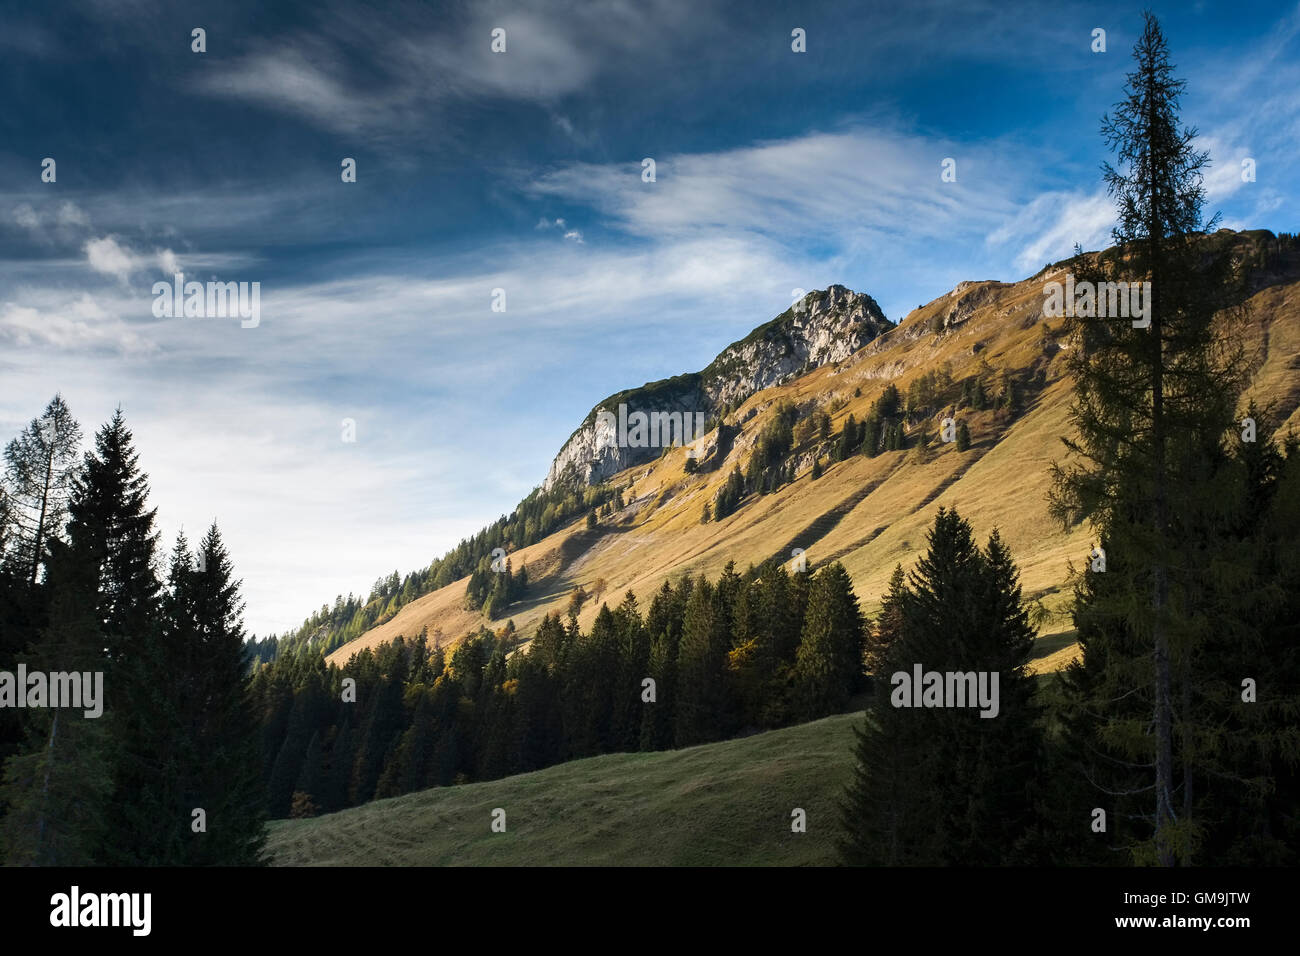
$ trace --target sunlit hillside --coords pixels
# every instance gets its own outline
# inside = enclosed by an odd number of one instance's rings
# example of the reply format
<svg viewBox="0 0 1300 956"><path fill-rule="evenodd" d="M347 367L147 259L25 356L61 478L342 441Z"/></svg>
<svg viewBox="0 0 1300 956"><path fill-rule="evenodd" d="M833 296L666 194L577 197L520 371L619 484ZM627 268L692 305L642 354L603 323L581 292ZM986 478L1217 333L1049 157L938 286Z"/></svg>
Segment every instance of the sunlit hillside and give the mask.
<svg viewBox="0 0 1300 956"><path fill-rule="evenodd" d="M623 489L624 506L589 529L582 519L510 556L515 568L527 563L530 591L492 626L510 618L526 638L546 613L563 611L577 586L590 596L578 617L585 630L604 601L615 602L628 589L647 599L665 580L688 573L716 576L730 560L742 567L774 557L788 562L800 548L809 571L837 559L847 567L866 610L873 610L895 564L910 565L925 546L925 533L939 505L956 506L983 537L997 527L1020 565L1025 595L1053 613L1039 622L1046 636L1069 628L1066 585L1070 563L1082 566L1091 546L1087 526L1065 530L1048 518L1049 465L1063 456L1071 391L1060 321L1042 317L1044 283L1063 279L1071 265L1061 262L1019 282L971 281L910 313L894 328L846 359L753 395L726 418L740 432L703 459L699 472L687 474L685 449L669 448L656 461L618 473L609 482ZM1276 274L1258 273L1249 326L1258 363L1254 394L1291 427L1300 423L1300 278L1292 266ZM782 402L795 403L802 421L824 411L831 417L830 437L806 436L792 450L797 479L768 495L748 495L731 516L703 523L701 517L734 466L744 470L762 427ZM905 396L923 376L941 377L938 397L907 433L912 444L921 430L929 434L928 446L833 461L836 439L850 414L860 423L890 383ZM356 651L426 629L450 644L486 621L479 612L465 609L465 578L404 606L394 617L333 652L331 661L341 664ZM966 452L938 439L941 422L947 417L967 423L972 443ZM983 411L957 401L965 385L976 382L987 397ZM1073 656L1066 646L1043 658L1039 666L1061 667ZM1267 232L1237 235L1243 247L1272 238ZM816 481L811 477L814 456L825 471Z"/></svg>

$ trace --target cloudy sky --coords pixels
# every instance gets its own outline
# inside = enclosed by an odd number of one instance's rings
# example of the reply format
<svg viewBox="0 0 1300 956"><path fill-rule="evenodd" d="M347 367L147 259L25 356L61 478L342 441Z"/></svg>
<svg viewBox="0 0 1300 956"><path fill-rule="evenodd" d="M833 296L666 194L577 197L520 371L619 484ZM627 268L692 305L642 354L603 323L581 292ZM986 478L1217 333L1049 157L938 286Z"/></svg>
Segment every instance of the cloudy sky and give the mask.
<svg viewBox="0 0 1300 956"><path fill-rule="evenodd" d="M0 437L7 441L60 390L89 436L120 403L136 436L166 539L219 521L243 580L250 631L284 631L340 592L365 593L379 575L419 567L510 508L544 477L550 459L593 403L622 388L702 367L723 347L789 306L793 291L841 283L874 296L892 320L967 279L1020 279L1074 248L1106 246L1113 216L1100 181L1100 117L1119 97L1142 18L1134 5L1103 3L718 3L707 0L338 4L155 0L60 0L5 10L0 50ZM1206 185L1225 226L1296 232L1300 222L1300 6L1235 0L1230 3L1155 3L1180 74L1190 81L1182 113L1216 163ZM154 317L152 285L180 271L190 280L261 282L261 323L245 329L238 318ZM343 159L356 160L356 182L342 182ZM956 182L941 181L942 161L955 159ZM356 442L342 441L342 419L356 421ZM1105 29L1106 52L1092 52L1094 28ZM806 53L792 51L793 29L805 30ZM43 159L55 159L55 182L42 182ZM505 30L505 53L491 51L493 30ZM1255 160L1256 181L1241 181L1244 158ZM493 289L505 289L505 312L492 311ZM192 50L197 27L206 30L206 53ZM655 160L655 182L643 181L643 159Z"/></svg>

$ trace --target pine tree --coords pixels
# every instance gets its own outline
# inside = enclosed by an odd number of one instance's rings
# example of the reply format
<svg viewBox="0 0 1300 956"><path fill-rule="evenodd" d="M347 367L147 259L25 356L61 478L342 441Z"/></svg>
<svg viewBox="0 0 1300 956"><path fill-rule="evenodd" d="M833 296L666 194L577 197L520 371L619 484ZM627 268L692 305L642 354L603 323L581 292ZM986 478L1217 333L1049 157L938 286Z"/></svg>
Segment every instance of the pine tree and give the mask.
<svg viewBox="0 0 1300 956"><path fill-rule="evenodd" d="M674 742L676 746L682 747L717 739L719 727L724 711L722 678L728 639L721 603L717 599L717 589L702 576L690 592L684 616L682 635L677 659Z"/></svg>
<svg viewBox="0 0 1300 956"><path fill-rule="evenodd" d="M562 759L563 749L559 679L531 651L527 654L518 657L515 736L515 770L522 773L548 766Z"/></svg>
<svg viewBox="0 0 1300 956"><path fill-rule="evenodd" d="M611 749L620 752L636 751L639 743L643 703L641 699L642 681L648 675L651 648L649 637L643 625L634 593L629 590L615 612L616 668L612 705Z"/></svg>
<svg viewBox="0 0 1300 956"><path fill-rule="evenodd" d="M907 588L890 592L902 606L900 631L883 650L882 675L889 672L892 692L878 682L857 743L858 766L844 806L845 837L840 847L846 862L891 865L995 864L1016 861L1022 830L1034 812L1033 772L1040 748L1032 681L1025 671L1033 635L1021 604L1015 567L995 531L984 553L976 547L970 527L956 512L941 508L928 538L929 548L909 577ZM997 715L987 719L973 706L903 707L908 687L899 678L912 676L918 663L924 671L998 674Z"/></svg>
<svg viewBox="0 0 1300 956"><path fill-rule="evenodd" d="M770 645L764 639L762 623L758 620L759 590L756 582L746 582L739 591L733 610L733 621L731 631L731 647L727 655L726 669L727 695L734 705L737 725L741 727L755 727L761 725L772 667Z"/></svg>
<svg viewBox="0 0 1300 956"><path fill-rule="evenodd" d="M233 578L233 565L216 524L211 525L198 547L199 568L186 576L196 641L187 657L189 670L183 676L186 693L182 699L184 727L197 760L186 773L191 779L190 799L207 811L207 833L198 839L189 861L201 865L252 865L260 862L265 841L265 797L258 772L257 721L252 702L239 582ZM312 715L314 728L324 708L320 670L312 685L320 702ZM309 743L305 764L319 765L319 743L314 757ZM304 766L308 784L316 785L312 766ZM316 798L320 788L307 792Z"/></svg>
<svg viewBox="0 0 1300 956"><path fill-rule="evenodd" d="M567 663L565 694L565 732L576 758L607 752L611 749L612 723L614 708L614 688L617 669L618 642L617 623L607 604L603 604L593 623L590 635L578 641Z"/></svg>
<svg viewBox="0 0 1300 956"><path fill-rule="evenodd" d="M0 856L7 865L86 866L99 862L97 847L112 790L109 739L112 714L106 709L99 717L86 717L84 711L40 708L23 710L26 744L5 762L0 805L8 805L8 812L0 820ZM47 672L103 672L102 635L94 616L94 571L58 540L52 542L46 580L51 596L48 623L29 655L22 656L29 669Z"/></svg>
<svg viewBox="0 0 1300 956"><path fill-rule="evenodd" d="M214 523L192 557L182 534L173 549L158 634L123 664L120 674L128 706L120 721L122 729L117 782L119 791L113 858L119 862L152 865L250 865L259 862L264 841L265 796L262 789L256 718L253 706L237 582L232 579L232 564ZM302 742L288 773L282 810L285 814L319 707L305 708L301 696L289 726L301 728ZM191 826L193 810L203 809L207 829L196 833Z"/></svg>
<svg viewBox="0 0 1300 956"><path fill-rule="evenodd" d="M95 435L95 445L73 477L69 507L68 538L73 549L99 567L96 607L111 661L124 660L150 639L154 631L161 585L154 571L158 538L154 528L156 510L147 510L148 478L139 468L138 455L133 446L133 438L119 407L111 420Z"/></svg>
<svg viewBox="0 0 1300 956"><path fill-rule="evenodd" d="M9 538L8 546L14 549L13 559L25 568L28 581L35 584L50 538L61 534L66 518L76 453L81 440L80 429L60 395L56 394L42 414L6 446L4 453L6 491L2 493L4 516L15 525L15 532L7 536L0 532L0 539ZM5 540L0 540L0 554L4 551Z"/></svg>
<svg viewBox="0 0 1300 956"><path fill-rule="evenodd" d="M323 770L323 756L320 732L316 731L312 736L306 752L295 788L289 814L291 818L315 815L318 809L316 802L323 798L324 783Z"/></svg>
<svg viewBox="0 0 1300 956"><path fill-rule="evenodd" d="M672 747L675 724L675 706L677 695L677 663L682 622L682 588L689 589L691 579L684 577L678 588L665 581L653 599L644 624L647 633L652 634L650 658L648 663L649 675L655 682L656 698L655 703L643 705L640 739L640 750L662 750Z"/></svg>
<svg viewBox="0 0 1300 956"><path fill-rule="evenodd" d="M843 461L850 457L857 446L859 440L856 421L851 412L842 429L840 439L836 451L836 460Z"/></svg>
<svg viewBox="0 0 1300 956"><path fill-rule="evenodd" d="M396 745L402 730L404 672L401 667L392 667L380 680L374 694L374 700L365 716L358 737L357 754L349 791L349 801L354 805L366 802L373 798L390 752ZM458 653L470 645L477 645L477 641L469 640L458 649ZM481 668L472 668L477 678L481 678ZM477 692L477 681L472 689Z"/></svg>
<svg viewBox="0 0 1300 956"><path fill-rule="evenodd" d="M903 616L908 596L905 572L899 563L892 572L875 626L869 629L866 658L866 667L878 689L886 676L883 671L890 647L899 639L903 630Z"/></svg>
<svg viewBox="0 0 1300 956"><path fill-rule="evenodd" d="M812 720L842 711L853 694L860 690L863 682L863 652L867 628L852 587L852 582L842 564L836 562L818 571L812 581L801 641L798 648L794 676L798 706L804 719Z"/></svg>
<svg viewBox="0 0 1300 956"><path fill-rule="evenodd" d="M104 657L106 712L111 717L108 754L113 782L111 820L94 855L98 862L129 862L134 849L122 841L124 832L145 832L147 812L142 808L140 788L156 777L157 769L144 778L130 751L137 743L135 708L142 694L167 695L167 681L148 686L149 661L158 655L161 586L154 569L157 544L153 510L147 509L148 478L140 469L131 434L120 409L95 435L95 445L73 475L68 506L68 550L88 571L86 599L96 621ZM143 837L147 846L153 834Z"/></svg>
<svg viewBox="0 0 1300 956"><path fill-rule="evenodd" d="M1147 14L1123 101L1103 123L1103 137L1118 154L1120 169L1105 166L1107 186L1120 207L1114 250L1095 261L1078 260L1083 280L1148 282L1146 327L1083 305L1065 327L1073 342L1069 365L1076 384L1071 419L1080 437L1064 442L1078 459L1067 467L1056 467L1053 512L1066 523L1089 519L1106 552L1105 580L1084 594L1090 605L1079 612L1089 631L1082 666L1094 673L1076 685L1098 695L1073 709L1091 722L1092 751L1099 756L1090 778L1106 792L1125 790L1134 765L1146 765L1147 831L1135 840L1135 858L1167 866L1192 859L1201 831L1191 799L1198 771L1197 736L1214 733L1194 703L1200 681L1219 677L1196 672L1209 662L1202 645L1218 625L1202 598L1214 551L1203 536L1215 522L1228 474L1222 440L1244 382L1240 328L1239 275L1230 251L1204 239L1215 224L1201 219L1208 154L1193 150L1194 130L1179 128L1178 102L1186 84L1174 78L1165 41L1155 17Z"/></svg>
<svg viewBox="0 0 1300 956"><path fill-rule="evenodd" d="M326 798L323 805L326 810L338 810L353 805L349 797L350 784L354 771L356 752L356 734L351 724L351 716L345 713L331 748L326 783Z"/></svg>
<svg viewBox="0 0 1300 956"><path fill-rule="evenodd" d="M964 420L958 423L956 431L956 451L963 452L970 448L971 441L969 429L966 422Z"/></svg>
<svg viewBox="0 0 1300 956"><path fill-rule="evenodd" d="M0 482L0 571L6 570L7 558L14 535L15 513L15 505L5 487L3 482Z"/></svg>
<svg viewBox="0 0 1300 956"><path fill-rule="evenodd" d="M880 435L880 419L873 414L863 422L863 431L862 452L868 457L874 457L879 453Z"/></svg>

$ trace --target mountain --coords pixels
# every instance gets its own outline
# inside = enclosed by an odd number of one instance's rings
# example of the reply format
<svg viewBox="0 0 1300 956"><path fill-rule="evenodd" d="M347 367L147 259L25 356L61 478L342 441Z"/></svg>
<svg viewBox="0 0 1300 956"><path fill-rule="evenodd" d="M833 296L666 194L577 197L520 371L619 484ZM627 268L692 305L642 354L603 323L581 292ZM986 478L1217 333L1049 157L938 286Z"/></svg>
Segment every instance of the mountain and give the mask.
<svg viewBox="0 0 1300 956"><path fill-rule="evenodd" d="M870 298L836 285L806 298L807 311L791 309L726 350L704 371L618 394L597 405L557 455L547 476L551 492L576 495L593 481L617 488L622 497L589 529L581 515L528 547L508 549L515 568L528 564L529 589L494 623L465 607L467 576L406 603L392 617L334 651L329 658L340 665L357 650L426 629L445 644L509 617L527 638L545 613L562 612L577 586L590 596L578 618L586 629L603 601L615 602L630 588L644 602L666 580L687 572L715 577L726 564L803 559L809 571L835 559L846 565L866 611L873 611L896 563L909 566L925 546L924 534L939 504L955 504L983 536L997 526L1021 568L1025 596L1051 612L1043 631L1060 634L1069 630L1066 583L1070 563L1081 566L1091 546L1086 527L1062 528L1047 515L1048 465L1064 456L1071 392L1059 319L1043 318L1044 287L1082 265L1069 259L1018 282L968 281L890 325ZM1251 269L1249 343L1257 357L1252 396L1268 404L1284 427L1300 427L1300 250L1292 236L1222 230L1204 241L1231 243ZM693 468L684 448L620 449L601 436L597 413L621 402L639 409L703 410L714 419ZM892 385L902 394L898 425L907 447L833 460L844 423L868 418ZM755 457L772 451L765 439L793 418L793 441L780 452L774 491L751 490L722 520L701 521L734 469L746 473ZM966 425L972 442L965 452L937 435L946 417ZM1070 658L1069 641L1057 638L1045 666L1058 666ZM825 468L820 479L810 477L814 459Z"/></svg>
<svg viewBox="0 0 1300 956"><path fill-rule="evenodd" d="M586 484L596 484L628 468L657 457L661 448L620 445L613 429L603 426L597 415L602 409L617 417L620 404L628 414L702 414L702 421L713 422L725 409L734 408L755 393L830 363L839 362L893 327L871 297L834 284L827 289L808 293L786 311L723 350L704 371L677 376L613 394L595 406L553 460L542 488L548 491L569 472Z"/></svg>

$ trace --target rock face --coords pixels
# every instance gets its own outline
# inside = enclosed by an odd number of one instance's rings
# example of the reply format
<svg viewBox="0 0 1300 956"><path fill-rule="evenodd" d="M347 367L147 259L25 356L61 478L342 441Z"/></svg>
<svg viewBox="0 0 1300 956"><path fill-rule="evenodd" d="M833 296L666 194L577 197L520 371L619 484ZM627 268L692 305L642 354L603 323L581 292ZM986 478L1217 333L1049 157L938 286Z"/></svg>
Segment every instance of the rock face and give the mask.
<svg viewBox="0 0 1300 956"><path fill-rule="evenodd" d="M689 423L699 411L710 424L725 406L734 407L752 394L823 365L841 361L894 326L871 297L834 284L825 290L811 292L788 310L722 351L706 369L618 393L595 406L552 462L543 486L547 491L562 479L593 485L626 468L658 457L667 441L650 429L647 443L635 429L638 411L648 416L678 414ZM706 459L716 440L716 432L699 443L700 457ZM625 406L626 425L621 442L617 423L620 405Z"/></svg>

